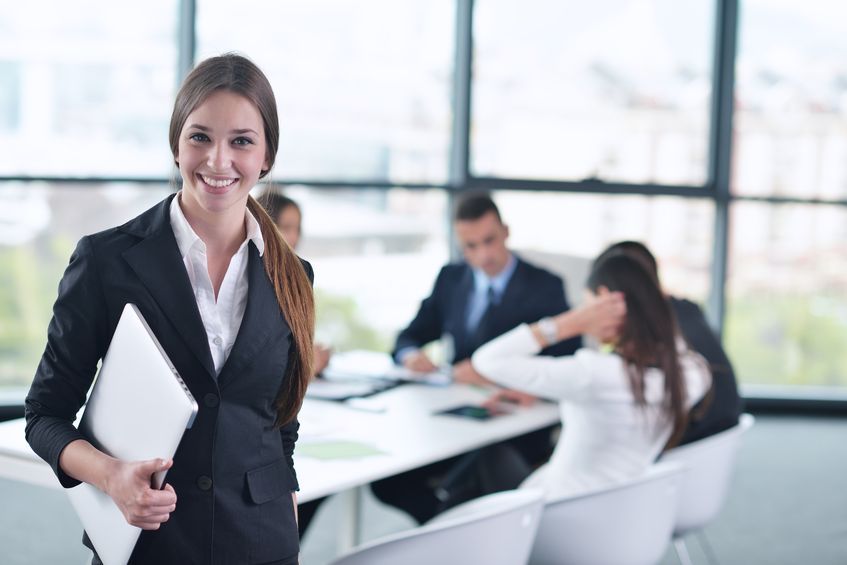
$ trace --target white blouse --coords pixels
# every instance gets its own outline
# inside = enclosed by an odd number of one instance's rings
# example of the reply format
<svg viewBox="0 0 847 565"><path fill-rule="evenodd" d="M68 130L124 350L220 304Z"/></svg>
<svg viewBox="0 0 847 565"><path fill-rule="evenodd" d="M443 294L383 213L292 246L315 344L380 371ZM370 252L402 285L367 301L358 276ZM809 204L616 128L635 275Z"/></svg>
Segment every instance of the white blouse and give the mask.
<svg viewBox="0 0 847 565"><path fill-rule="evenodd" d="M172 199L170 210L170 221L193 291L207 336L209 346L216 373L219 374L235 342L246 308L248 289L247 267L248 263L248 242L253 241L261 256L264 250L264 242L258 222L248 210L245 211L246 238L231 259L216 298L209 274L205 244L188 223L179 203L181 192Z"/></svg>
<svg viewBox="0 0 847 565"><path fill-rule="evenodd" d="M672 433L672 423L663 413L664 377L661 370L649 367L645 373L645 394L647 405L642 407L634 401L624 360L619 355L583 348L571 356L559 357L536 356L541 349L527 324L523 324L486 344L475 352L471 362L478 372L498 384L559 402L563 429L550 460L527 478L520 487L542 488L549 499L582 493L639 476L654 462ZM711 383L711 375L705 360L698 354L688 350L680 339L678 349L687 395L686 403L689 409L706 393Z"/></svg>

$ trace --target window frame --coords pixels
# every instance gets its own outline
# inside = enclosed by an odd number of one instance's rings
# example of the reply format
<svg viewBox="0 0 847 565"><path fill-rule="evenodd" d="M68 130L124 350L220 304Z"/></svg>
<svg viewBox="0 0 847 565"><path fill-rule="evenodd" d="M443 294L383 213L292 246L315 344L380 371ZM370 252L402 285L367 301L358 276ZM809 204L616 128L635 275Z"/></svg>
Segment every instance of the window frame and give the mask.
<svg viewBox="0 0 847 565"><path fill-rule="evenodd" d="M458 194L472 190L516 190L656 196L663 195L712 200L714 204L714 226L710 288L706 309L709 321L721 338L726 314L726 285L729 245L729 212L734 203L747 201L764 202L775 205L799 203L847 206L847 200L828 200L767 196L736 196L730 192L730 170L732 163L733 100L739 17L739 0L714 0L715 21L712 74L712 97L709 115L707 181L700 186L606 182L598 180L566 181L475 176L470 171L473 73L474 56L473 43L474 0L455 0L454 66L451 104L454 117L450 134L447 181L443 184L390 182L382 180L325 180L319 181L290 178L274 179L278 185L296 184L310 187L347 189L352 188L387 189L395 187L411 189L440 189L448 192L448 210ZM794 393L758 386L753 390L743 390L748 404L802 410L813 409L847 411L847 391L832 391L832 395L811 396L799 386ZM194 66L197 40L195 26L198 0L179 0L176 80L180 82ZM168 183L174 179L155 177L146 178L97 176L83 178L54 176L0 175L0 188L5 181L45 181L62 184L124 182L155 184ZM0 419L22 414L22 402L0 395ZM449 234L452 256L459 257L454 233Z"/></svg>

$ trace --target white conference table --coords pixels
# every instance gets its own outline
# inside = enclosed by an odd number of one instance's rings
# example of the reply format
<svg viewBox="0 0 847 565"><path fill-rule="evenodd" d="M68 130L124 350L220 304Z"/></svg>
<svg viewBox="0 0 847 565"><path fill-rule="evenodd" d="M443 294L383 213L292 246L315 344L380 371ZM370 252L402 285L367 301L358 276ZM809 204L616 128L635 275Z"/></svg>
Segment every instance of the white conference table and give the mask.
<svg viewBox="0 0 847 565"><path fill-rule="evenodd" d="M434 413L464 404L478 404L490 396L491 389L465 385L438 386L418 384L405 384L370 397L343 402L306 399L300 414L301 427L298 448L326 443L353 443L379 453L364 456L327 459L295 454L295 464L301 489L297 497L301 503L338 493L345 493L345 525L340 535L340 547L347 548L358 542L360 487L381 479L554 424L559 421L559 410L555 404L539 402L528 408L517 407L510 413L484 421ZM0 423L0 477L51 488L61 488L50 467L33 453L24 438L24 420L19 419Z"/></svg>

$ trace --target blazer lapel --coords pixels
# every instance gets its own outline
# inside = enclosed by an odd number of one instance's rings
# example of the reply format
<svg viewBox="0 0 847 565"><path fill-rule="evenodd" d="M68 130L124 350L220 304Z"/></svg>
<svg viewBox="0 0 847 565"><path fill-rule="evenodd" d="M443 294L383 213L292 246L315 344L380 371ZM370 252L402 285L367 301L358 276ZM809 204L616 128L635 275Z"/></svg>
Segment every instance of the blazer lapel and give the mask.
<svg viewBox="0 0 847 565"><path fill-rule="evenodd" d="M453 337L454 345L454 362L464 359L470 356L470 337L467 331L467 314L470 303L470 298L473 287L473 273L470 267L466 266L465 271L456 288L452 297L452 306L449 310L451 318L449 328L450 333Z"/></svg>
<svg viewBox="0 0 847 565"><path fill-rule="evenodd" d="M215 372L205 330L191 285L169 221L169 205L171 200L167 199L163 205L165 210L158 210L159 214L153 218L152 225L145 231L143 240L123 253L124 258L153 297L179 334L212 378L215 378ZM137 225L129 225L127 231L146 227Z"/></svg>
<svg viewBox="0 0 847 565"><path fill-rule="evenodd" d="M508 331L511 327L515 311L523 308L526 270L523 262L517 258L517 264L500 298L498 306L491 312L481 335L479 346Z"/></svg>
<svg viewBox="0 0 847 565"><path fill-rule="evenodd" d="M282 324L287 332L291 332L280 309L273 286L266 273L263 262L255 245L251 241L248 246L248 294L245 312L235 342L221 371L218 379L221 389L225 386L237 375L244 371L258 356L272 335L276 333L274 328Z"/></svg>

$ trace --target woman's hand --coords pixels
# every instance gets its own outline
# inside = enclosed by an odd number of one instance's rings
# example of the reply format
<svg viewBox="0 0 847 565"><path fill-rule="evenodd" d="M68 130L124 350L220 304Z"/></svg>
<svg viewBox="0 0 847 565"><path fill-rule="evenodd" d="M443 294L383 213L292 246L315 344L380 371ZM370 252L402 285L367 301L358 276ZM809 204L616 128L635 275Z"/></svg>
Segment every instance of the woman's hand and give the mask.
<svg viewBox="0 0 847 565"><path fill-rule="evenodd" d="M509 404L524 407L532 406L538 399L534 396L520 391L509 389L500 389L485 401L482 405L495 413L503 410L503 404Z"/></svg>
<svg viewBox="0 0 847 565"><path fill-rule="evenodd" d="M583 332L594 337L602 343L608 343L616 341L621 327L625 319L626 313L626 304L624 294L620 292L606 292L600 293L592 300L580 308L583 312Z"/></svg>
<svg viewBox="0 0 847 565"><path fill-rule="evenodd" d="M492 383L476 371L468 358L452 366L452 377L454 382L467 384L480 385L488 385Z"/></svg>
<svg viewBox="0 0 847 565"><path fill-rule="evenodd" d="M124 462L115 460L113 471L106 479L104 491L113 499L129 524L145 530L157 530L161 524L167 521L171 512L175 510L177 496L171 485L166 485L161 491L151 487L153 474L171 468L173 460L154 459L140 462Z"/></svg>
<svg viewBox="0 0 847 565"><path fill-rule="evenodd" d="M331 349L324 345L316 343L313 346L313 367L315 375L320 374L328 365L331 355Z"/></svg>

